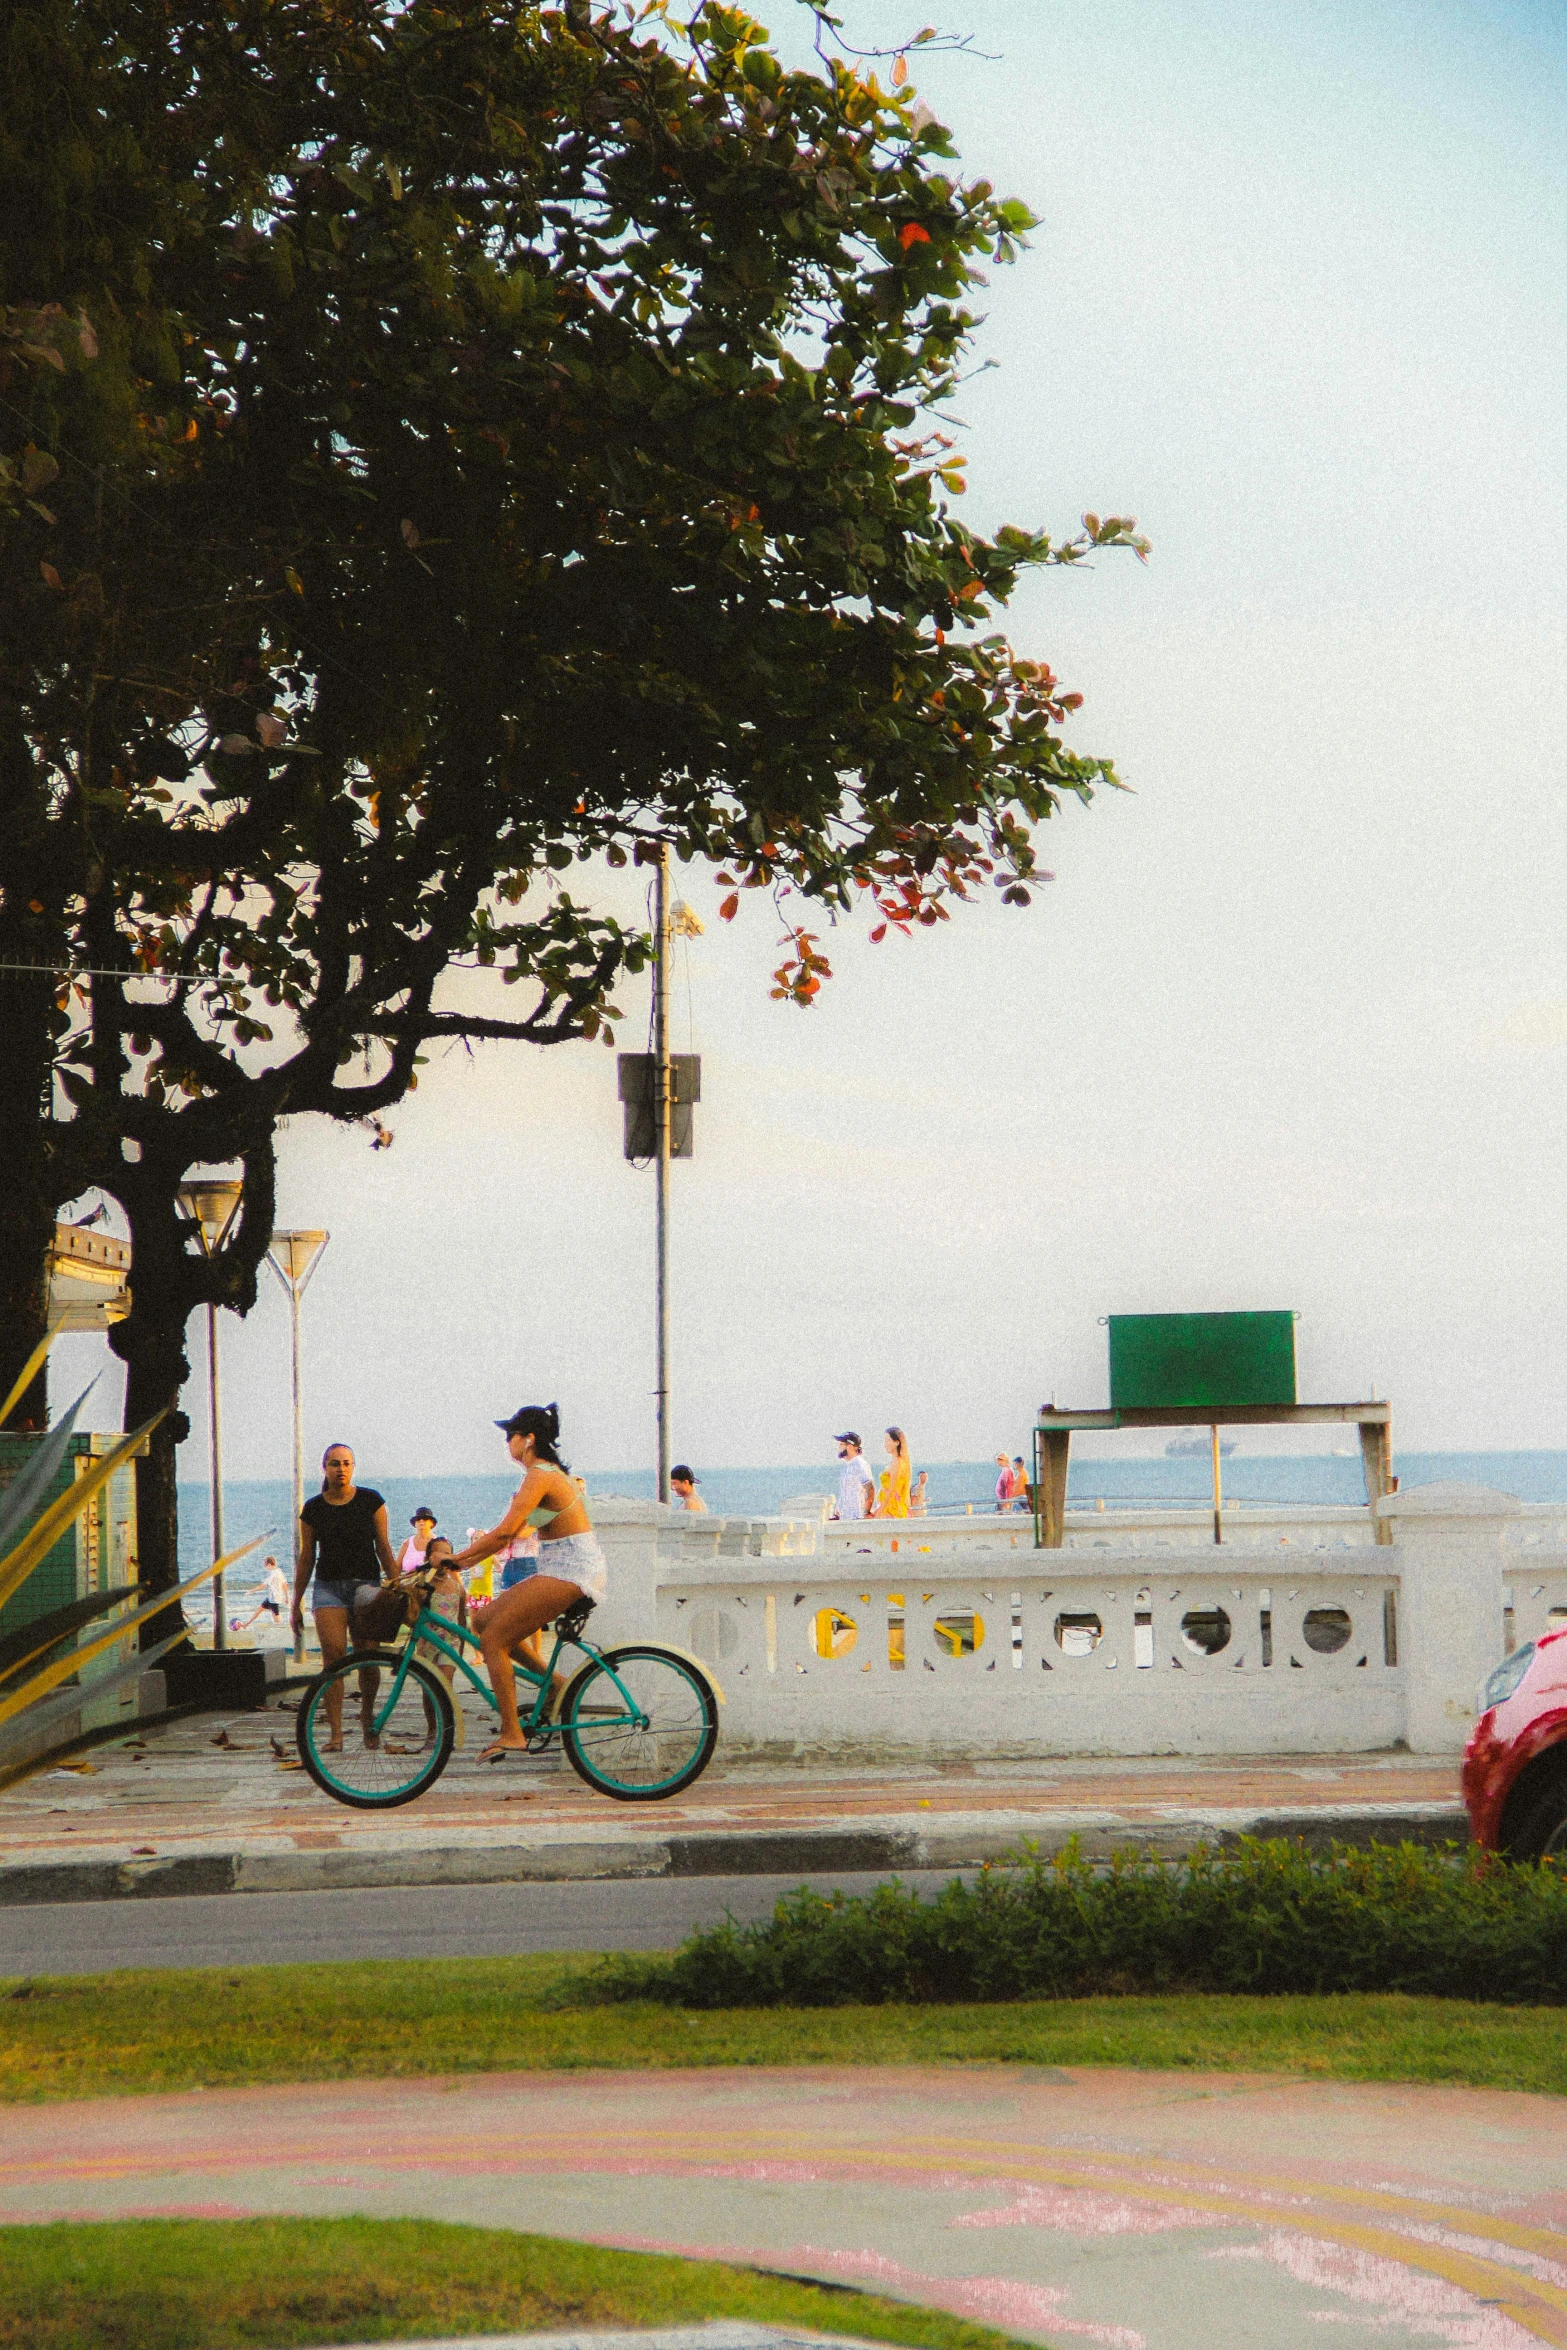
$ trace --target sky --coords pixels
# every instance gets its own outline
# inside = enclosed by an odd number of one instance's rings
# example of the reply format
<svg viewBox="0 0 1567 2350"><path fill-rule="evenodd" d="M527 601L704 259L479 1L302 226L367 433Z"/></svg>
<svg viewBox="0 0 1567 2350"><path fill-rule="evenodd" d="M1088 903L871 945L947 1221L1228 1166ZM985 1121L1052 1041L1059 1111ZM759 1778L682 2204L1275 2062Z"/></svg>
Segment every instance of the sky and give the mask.
<svg viewBox="0 0 1567 2350"><path fill-rule="evenodd" d="M674 1449L708 1466L830 1460L834 1430L903 1424L918 1459L1020 1450L1039 1403L1103 1404L1108 1312L1293 1308L1303 1401L1392 1397L1396 1440L1415 1450L1567 1444L1567 1268L1560 1236L1567 1109L1564 484L1567 435L1567 18L1548 5L1072 0L838 0L850 33L870 45L936 22L989 54L917 56L919 93L955 131L964 165L1041 216L1029 253L985 289L980 373L963 390L969 520L1073 530L1083 510L1136 514L1154 553L1032 578L1011 608L1009 633L1087 697L1068 740L1113 759L1128 789L1051 823L1041 853L1056 878L1027 913L990 904L911 941L830 934L834 980L808 1014L768 1000L776 919L754 898L726 928L711 875L685 868L679 886L707 925L677 960L674 1044L704 1056L695 1159L673 1170ZM492 1421L521 1401L560 1400L569 1453L582 1468L644 1467L653 1460L652 1177L622 1163L612 1055L586 1046L451 1050L391 1119L394 1147L300 1120L282 1138L280 1221L333 1233L304 1307L307 1447L348 1437L368 1477L504 1467ZM226 1466L236 1478L284 1473L289 1451L286 1308L272 1282L244 1325L223 1316ZM625 989L623 1046L643 1043L646 982ZM206 1429L195 1387L183 1475L201 1476ZM773 31L798 46L801 11L771 0ZM60 1387L105 1351L67 1341ZM605 874L602 902L633 912L635 884ZM112 1369L94 1399L100 1425L118 1411Z"/></svg>

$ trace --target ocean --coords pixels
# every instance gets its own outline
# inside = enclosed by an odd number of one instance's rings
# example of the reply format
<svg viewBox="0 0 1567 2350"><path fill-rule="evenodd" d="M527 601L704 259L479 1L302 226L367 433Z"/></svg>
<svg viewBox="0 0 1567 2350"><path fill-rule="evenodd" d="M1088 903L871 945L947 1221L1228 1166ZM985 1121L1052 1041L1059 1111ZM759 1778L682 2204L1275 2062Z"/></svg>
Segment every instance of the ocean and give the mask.
<svg viewBox="0 0 1567 2350"><path fill-rule="evenodd" d="M1304 1504L1356 1503L1365 1499L1359 1451L1352 1455L1233 1455L1223 1462L1223 1492L1237 1501ZM1137 1458L1072 1460L1069 1504L1206 1506L1212 1497L1208 1459ZM1489 1487L1531 1502L1567 1502L1567 1450L1493 1453L1400 1453L1394 1463L1404 1488L1451 1479ZM499 1520L516 1482L507 1474L382 1479L394 1545L400 1545L415 1507L426 1503L455 1542ZM230 1613L238 1596L260 1584L268 1550L289 1566L291 1497L286 1479L225 1482L225 1538L230 1549L259 1532L269 1539L228 1574ZM787 1498L836 1491L835 1461L790 1467L703 1469L699 1489L715 1514L774 1515ZM937 1511L993 1507L994 1462L919 1463L928 1470L930 1503ZM187 1576L211 1558L208 1487L180 1484L180 1565ZM652 1470L586 1472L589 1494L652 1498L656 1485Z"/></svg>

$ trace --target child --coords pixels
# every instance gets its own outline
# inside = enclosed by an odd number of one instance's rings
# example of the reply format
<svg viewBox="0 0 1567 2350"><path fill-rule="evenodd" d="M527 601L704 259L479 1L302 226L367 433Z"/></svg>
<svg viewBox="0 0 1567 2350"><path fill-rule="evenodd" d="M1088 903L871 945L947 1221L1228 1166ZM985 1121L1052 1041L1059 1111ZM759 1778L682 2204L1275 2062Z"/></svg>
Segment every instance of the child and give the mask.
<svg viewBox="0 0 1567 2350"><path fill-rule="evenodd" d="M431 1611L466 1627L468 1620L468 1600L461 1573L451 1564L453 1553L451 1542L444 1536L432 1535L427 1545L422 1572L426 1580L427 1604ZM429 1641L421 1641L419 1648L420 1659L436 1667L454 1698L458 1744L462 1743L463 1714L455 1703L455 1665Z"/></svg>

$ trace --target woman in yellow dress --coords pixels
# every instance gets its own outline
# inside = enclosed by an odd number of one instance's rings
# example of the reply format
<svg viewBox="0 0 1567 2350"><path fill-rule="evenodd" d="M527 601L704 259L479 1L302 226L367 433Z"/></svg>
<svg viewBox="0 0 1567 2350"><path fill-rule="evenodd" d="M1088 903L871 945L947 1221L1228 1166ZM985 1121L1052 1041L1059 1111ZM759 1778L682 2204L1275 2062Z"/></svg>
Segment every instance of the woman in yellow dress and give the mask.
<svg viewBox="0 0 1567 2350"><path fill-rule="evenodd" d="M886 1449L889 1455L889 1466L881 1473L879 1496L875 1514L886 1517L907 1518L910 1514L911 1466L906 1436L901 1428L894 1426L885 1430Z"/></svg>

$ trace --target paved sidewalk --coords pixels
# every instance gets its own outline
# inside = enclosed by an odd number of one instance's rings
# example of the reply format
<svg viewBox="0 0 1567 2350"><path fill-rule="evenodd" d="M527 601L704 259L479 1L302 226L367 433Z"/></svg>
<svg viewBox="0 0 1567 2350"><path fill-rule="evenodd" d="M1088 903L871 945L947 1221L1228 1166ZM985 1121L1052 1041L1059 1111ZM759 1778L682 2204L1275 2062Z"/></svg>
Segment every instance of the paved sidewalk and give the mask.
<svg viewBox="0 0 1567 2350"><path fill-rule="evenodd" d="M891 1768L716 1763L684 1796L654 1804L620 1804L589 1791L554 1753L497 1777L460 1751L431 1793L397 1812L354 1812L322 1794L297 1765L287 1699L259 1712L145 1723L139 1731L0 1792L0 1903L113 1897L595 1877L960 1867L999 1857L1029 1836L1051 1851L1075 1833L1095 1855L1131 1842L1172 1854L1236 1834L1299 1834L1315 1840L1463 1839L1454 1762L1389 1753L1327 1757L1087 1759Z"/></svg>
<svg viewBox="0 0 1567 2350"><path fill-rule="evenodd" d="M657 2328L450 2337L403 2342L395 2350L885 2350L885 2345L858 2342L856 2338L715 2318L702 2324ZM384 2343L339 2345L336 2350L387 2350Z"/></svg>
<svg viewBox="0 0 1567 2350"><path fill-rule="evenodd" d="M1120 2350L1426 2350L1525 2350L1567 2343L1567 2100L1489 2091L1099 2069L955 2066L480 2076L444 2081L326 2084L8 2108L0 2180L0 2221L268 2214L418 2216L510 2226L633 2248L715 2256L882 2291L1066 2349L1082 2341Z"/></svg>

